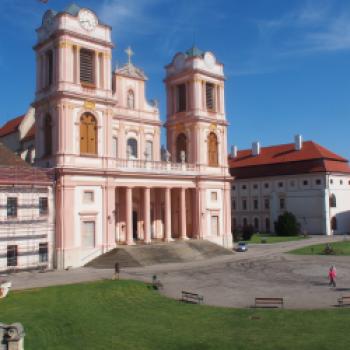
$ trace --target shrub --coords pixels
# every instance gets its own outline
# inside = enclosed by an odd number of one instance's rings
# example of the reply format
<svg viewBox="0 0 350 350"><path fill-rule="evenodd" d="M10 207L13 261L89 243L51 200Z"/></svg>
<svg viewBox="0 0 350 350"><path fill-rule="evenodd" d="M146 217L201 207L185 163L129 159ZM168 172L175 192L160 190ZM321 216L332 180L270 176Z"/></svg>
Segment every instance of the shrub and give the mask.
<svg viewBox="0 0 350 350"><path fill-rule="evenodd" d="M285 213L279 216L277 221L275 223L275 231L277 235L282 236L294 236L299 235L300 231L300 225L297 221L295 215L289 212L285 212Z"/></svg>
<svg viewBox="0 0 350 350"><path fill-rule="evenodd" d="M239 227L237 227L237 229L236 227L232 233L234 242L238 242L242 240L243 238L242 229Z"/></svg>
<svg viewBox="0 0 350 350"><path fill-rule="evenodd" d="M253 226L251 225L247 225L243 227L242 232L242 236L243 240L248 241L249 241L255 232L254 232L255 230Z"/></svg>

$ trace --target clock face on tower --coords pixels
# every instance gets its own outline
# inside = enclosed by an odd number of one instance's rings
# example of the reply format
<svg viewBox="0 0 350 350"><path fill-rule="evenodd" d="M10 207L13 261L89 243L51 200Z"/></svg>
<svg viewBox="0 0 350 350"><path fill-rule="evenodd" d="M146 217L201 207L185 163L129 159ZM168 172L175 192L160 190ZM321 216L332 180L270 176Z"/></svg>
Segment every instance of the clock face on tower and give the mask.
<svg viewBox="0 0 350 350"><path fill-rule="evenodd" d="M96 16L91 12L91 11L83 9L79 13L79 21L82 28L88 31L93 31L98 23Z"/></svg>

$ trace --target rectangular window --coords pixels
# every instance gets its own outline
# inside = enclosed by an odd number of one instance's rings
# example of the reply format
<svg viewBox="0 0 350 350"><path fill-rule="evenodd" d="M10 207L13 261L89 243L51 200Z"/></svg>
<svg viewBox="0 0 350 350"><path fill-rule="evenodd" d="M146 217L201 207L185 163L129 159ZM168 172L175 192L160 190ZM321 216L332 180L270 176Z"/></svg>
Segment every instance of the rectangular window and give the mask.
<svg viewBox="0 0 350 350"><path fill-rule="evenodd" d="M181 84L177 86L177 112L181 112L186 111L186 86L185 84Z"/></svg>
<svg viewBox="0 0 350 350"><path fill-rule="evenodd" d="M212 235L218 236L219 232L219 226L218 228L219 222L219 217L217 216L212 216L211 219L211 231Z"/></svg>
<svg viewBox="0 0 350 350"><path fill-rule="evenodd" d="M217 201L218 197L217 192L211 192L211 200L213 201Z"/></svg>
<svg viewBox="0 0 350 350"><path fill-rule="evenodd" d="M213 111L215 109L214 98L214 85L210 83L206 83L206 104L207 110Z"/></svg>
<svg viewBox="0 0 350 350"><path fill-rule="evenodd" d="M279 203L280 201L280 209L283 210L285 209L285 198L280 198Z"/></svg>
<svg viewBox="0 0 350 350"><path fill-rule="evenodd" d="M82 223L82 246L85 248L94 248L95 246L95 221L86 221Z"/></svg>
<svg viewBox="0 0 350 350"><path fill-rule="evenodd" d="M248 200L244 199L242 201L242 208L243 210L247 210L247 201Z"/></svg>
<svg viewBox="0 0 350 350"><path fill-rule="evenodd" d="M7 266L9 267L13 266L17 266L17 258L18 256L17 245L10 245L8 246L7 247Z"/></svg>
<svg viewBox="0 0 350 350"><path fill-rule="evenodd" d="M254 210L258 210L258 201L259 200L255 199L253 201Z"/></svg>
<svg viewBox="0 0 350 350"><path fill-rule="evenodd" d="M84 191L83 196L83 202L86 203L93 203L94 201L94 192L92 191Z"/></svg>
<svg viewBox="0 0 350 350"><path fill-rule="evenodd" d="M48 198L46 197L40 197L39 200L39 215L42 216L47 215L48 213Z"/></svg>
<svg viewBox="0 0 350 350"><path fill-rule="evenodd" d="M8 197L7 200L7 217L17 217L17 209L18 205L17 202L17 198L15 197Z"/></svg>
<svg viewBox="0 0 350 350"><path fill-rule="evenodd" d="M39 246L39 262L41 263L48 262L48 243L40 243Z"/></svg>
<svg viewBox="0 0 350 350"><path fill-rule="evenodd" d="M93 85L95 83L94 78L94 52L90 50L82 49L80 51L80 81L83 83L91 84Z"/></svg>
<svg viewBox="0 0 350 350"><path fill-rule="evenodd" d="M322 183L320 179L317 179L316 181L316 185L321 185L321 183Z"/></svg>
<svg viewBox="0 0 350 350"><path fill-rule="evenodd" d="M234 199L232 202L232 207L235 211L236 207L236 202Z"/></svg>
<svg viewBox="0 0 350 350"><path fill-rule="evenodd" d="M264 207L266 210L270 209L270 202L268 198L265 198L264 201Z"/></svg>
<svg viewBox="0 0 350 350"><path fill-rule="evenodd" d="M53 54L52 50L50 50L46 53L47 67L47 86L51 86L53 82L53 67L54 69L53 62Z"/></svg>

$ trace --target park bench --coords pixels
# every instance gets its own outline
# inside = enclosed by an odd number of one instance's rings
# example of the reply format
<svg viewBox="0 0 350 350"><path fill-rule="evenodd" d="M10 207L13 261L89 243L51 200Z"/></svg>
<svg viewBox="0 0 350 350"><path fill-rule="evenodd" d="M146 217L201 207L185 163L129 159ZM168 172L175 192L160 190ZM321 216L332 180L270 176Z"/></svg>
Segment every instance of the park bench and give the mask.
<svg viewBox="0 0 350 350"><path fill-rule="evenodd" d="M155 274L152 278L152 285L153 289L158 290L163 289L163 285L159 279L158 279L156 275Z"/></svg>
<svg viewBox="0 0 350 350"><path fill-rule="evenodd" d="M189 303L198 304L199 304L203 303L204 297L196 293L186 292L188 291L182 291L182 294L181 301Z"/></svg>
<svg viewBox="0 0 350 350"><path fill-rule="evenodd" d="M350 296L342 296L337 299L338 302L338 306L350 305Z"/></svg>
<svg viewBox="0 0 350 350"><path fill-rule="evenodd" d="M255 298L255 307L264 306L268 307L281 306L283 309L284 303L283 298L262 298L258 297L260 298Z"/></svg>

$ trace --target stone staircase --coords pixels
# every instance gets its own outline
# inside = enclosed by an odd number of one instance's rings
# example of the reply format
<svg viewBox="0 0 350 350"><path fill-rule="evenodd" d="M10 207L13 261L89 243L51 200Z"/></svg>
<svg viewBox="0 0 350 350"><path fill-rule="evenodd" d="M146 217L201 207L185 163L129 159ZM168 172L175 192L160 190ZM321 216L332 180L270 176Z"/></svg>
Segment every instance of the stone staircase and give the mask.
<svg viewBox="0 0 350 350"><path fill-rule="evenodd" d="M120 267L134 267L147 266L166 263L176 263L203 260L220 256L234 254L231 250L226 249L213 243L203 240L189 240L187 241L178 241L167 243L162 242L149 245L123 246L115 249L98 257L87 264L86 266L103 269L108 268L114 268L115 263L118 262Z"/></svg>

